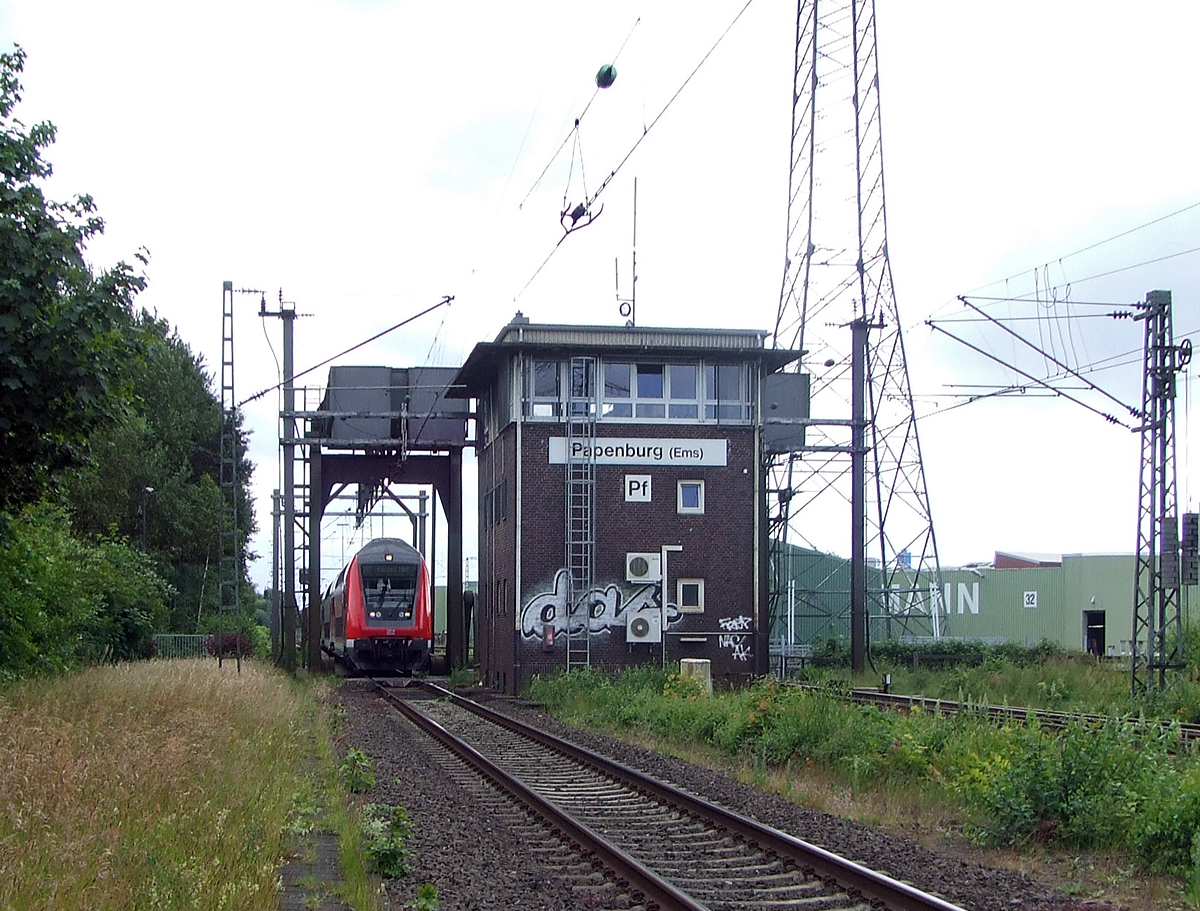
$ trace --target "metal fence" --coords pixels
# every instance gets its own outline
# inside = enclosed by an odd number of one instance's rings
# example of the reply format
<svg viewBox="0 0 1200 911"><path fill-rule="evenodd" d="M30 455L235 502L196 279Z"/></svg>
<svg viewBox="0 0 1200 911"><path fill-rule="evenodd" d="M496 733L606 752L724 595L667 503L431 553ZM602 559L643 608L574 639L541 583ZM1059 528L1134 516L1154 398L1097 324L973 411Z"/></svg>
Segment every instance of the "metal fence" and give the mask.
<svg viewBox="0 0 1200 911"><path fill-rule="evenodd" d="M159 658L189 658L204 657L209 654L204 642L212 637L195 634L157 634L153 637L154 657Z"/></svg>

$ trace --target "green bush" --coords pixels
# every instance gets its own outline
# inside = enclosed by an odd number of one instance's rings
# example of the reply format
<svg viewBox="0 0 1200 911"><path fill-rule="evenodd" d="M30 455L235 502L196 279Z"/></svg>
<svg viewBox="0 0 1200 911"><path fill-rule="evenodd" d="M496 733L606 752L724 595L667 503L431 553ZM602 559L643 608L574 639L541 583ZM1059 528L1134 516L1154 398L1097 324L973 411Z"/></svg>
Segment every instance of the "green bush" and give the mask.
<svg viewBox="0 0 1200 911"><path fill-rule="evenodd" d="M360 749L349 749L341 761L339 767L339 776L343 787L353 793L365 793L375 786L375 778L373 768L369 757Z"/></svg>
<svg viewBox="0 0 1200 911"><path fill-rule="evenodd" d="M820 687L799 688L768 681L702 698L684 688L670 674L644 668L610 677L594 669L538 679L531 689L560 718L604 728L644 731L679 744L702 743L734 758L778 768L801 764L825 769L854 788L882 785L919 788L928 783L959 796L970 834L981 843L1010 846L1042 842L1080 850L1127 850L1150 869L1190 875L1200 820L1200 764L1191 752L1179 749L1178 729L1158 733L1134 720L1077 721L1060 732L1013 721L998 724L977 704L956 695L967 710L949 715L914 708L908 715L847 703L844 682L830 678ZM1112 669L1051 658L1041 667L1020 665L997 656L977 668L958 667L940 674L941 682L1006 685L1009 677L1021 691L1042 689L1043 698L1077 691L1111 698L1101 677Z"/></svg>
<svg viewBox="0 0 1200 911"><path fill-rule="evenodd" d="M70 519L61 508L39 503L7 521L0 539L0 681L10 681L32 676L63 672L81 664L149 657L153 630L166 614L164 599L168 590L145 557L120 540L105 538L91 543L73 537Z"/></svg>
<svg viewBox="0 0 1200 911"><path fill-rule="evenodd" d="M1150 737L1130 723L1116 720L1101 724L1078 721L1056 734L1034 725L1012 727L1005 742L972 768L962 768L958 781L965 796L982 815L973 830L978 840L993 844L1056 843L1079 849L1113 848L1125 845L1147 796L1161 787L1162 771L1172 765L1164 741ZM1181 847L1185 858L1190 850L1191 834Z"/></svg>
<svg viewBox="0 0 1200 911"><path fill-rule="evenodd" d="M368 804L364 811L365 850L373 871L390 878L401 876L407 871L407 859L410 853L406 841L411 832L411 824L403 807L380 804Z"/></svg>
<svg viewBox="0 0 1200 911"><path fill-rule="evenodd" d="M417 897L405 903L404 908L413 911L438 911L439 905L437 889L433 883L424 883L419 887Z"/></svg>
<svg viewBox="0 0 1200 911"><path fill-rule="evenodd" d="M86 662L133 660L151 657L154 630L166 622L167 610L164 602L169 594L168 586L156 573L147 557L124 542L113 538L104 538L83 548L80 556L84 578L95 594L95 606L81 633L78 655Z"/></svg>
<svg viewBox="0 0 1200 911"><path fill-rule="evenodd" d="M1153 788L1146 793L1138 815L1132 822L1131 847L1150 869L1156 872L1190 873L1193 867L1192 850L1200 830L1200 766L1192 763L1186 766L1171 764L1160 769Z"/></svg>

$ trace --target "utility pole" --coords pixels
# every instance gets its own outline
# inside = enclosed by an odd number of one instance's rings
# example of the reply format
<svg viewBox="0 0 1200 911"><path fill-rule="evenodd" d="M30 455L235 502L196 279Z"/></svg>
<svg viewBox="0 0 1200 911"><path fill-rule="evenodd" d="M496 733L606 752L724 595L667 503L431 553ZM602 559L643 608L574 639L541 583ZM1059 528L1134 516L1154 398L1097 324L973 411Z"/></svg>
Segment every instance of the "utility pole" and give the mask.
<svg viewBox="0 0 1200 911"><path fill-rule="evenodd" d="M281 612L282 602L279 589L280 575L280 531L281 497L279 489L274 489L272 496L272 573L269 629L271 634L273 659L278 663L282 663L282 617Z"/></svg>
<svg viewBox="0 0 1200 911"><path fill-rule="evenodd" d="M297 602L295 560L295 443L296 437L294 395L293 341L295 313L294 305L285 305L280 290L278 311L266 310L265 295L261 299L259 317L279 317L283 322L283 412L280 432L283 475L282 489L283 505L283 543L282 547L283 591L281 626L281 653L282 665L289 673L296 670Z"/></svg>
<svg viewBox="0 0 1200 911"><path fill-rule="evenodd" d="M857 675L865 672L868 627L867 620L866 526L867 520L866 459L868 452L866 445L866 375L868 322L863 318L852 322L852 343L851 490L851 622L850 626L852 671Z"/></svg>

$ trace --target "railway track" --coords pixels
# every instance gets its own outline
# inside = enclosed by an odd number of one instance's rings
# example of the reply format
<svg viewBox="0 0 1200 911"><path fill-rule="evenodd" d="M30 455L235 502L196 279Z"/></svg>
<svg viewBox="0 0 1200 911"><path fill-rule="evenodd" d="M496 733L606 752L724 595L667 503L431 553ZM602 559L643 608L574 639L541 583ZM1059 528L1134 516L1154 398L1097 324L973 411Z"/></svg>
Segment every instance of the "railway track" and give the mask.
<svg viewBox="0 0 1200 911"><path fill-rule="evenodd" d="M971 703L913 695L887 693L871 688L857 688L838 694L857 703L874 705L893 710L906 712L918 707L923 711L946 714L973 713L998 721L1034 722L1046 728L1060 731L1075 721L1098 725L1122 721L1140 726L1148 732L1159 733L1172 726L1178 730L1181 745L1188 746L1200 742L1200 725L1130 717L1125 718L1095 714L1063 712L1008 706ZM818 686L799 684L802 688L824 692L830 691Z"/></svg>
<svg viewBox="0 0 1200 911"><path fill-rule="evenodd" d="M433 686L398 688L376 683L379 692L406 717L564 839L580 863L602 865L608 880L627 895L609 906L722 911L786 911L793 908L808 911L962 911L958 906L696 797L611 760Z"/></svg>

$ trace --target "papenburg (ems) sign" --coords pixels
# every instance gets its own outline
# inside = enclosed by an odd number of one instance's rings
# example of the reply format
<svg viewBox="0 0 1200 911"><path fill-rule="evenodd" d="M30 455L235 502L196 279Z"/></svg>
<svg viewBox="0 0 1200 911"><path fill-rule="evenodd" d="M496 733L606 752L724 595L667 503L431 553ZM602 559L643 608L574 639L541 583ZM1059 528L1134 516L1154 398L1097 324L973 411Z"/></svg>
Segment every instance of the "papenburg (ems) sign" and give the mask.
<svg viewBox="0 0 1200 911"><path fill-rule="evenodd" d="M570 461L590 461L594 464L607 465L648 465L713 466L722 467L727 465L727 439L668 439L603 437L586 440L571 440ZM552 437L549 441L549 464L564 464L568 463L568 440L564 437Z"/></svg>

